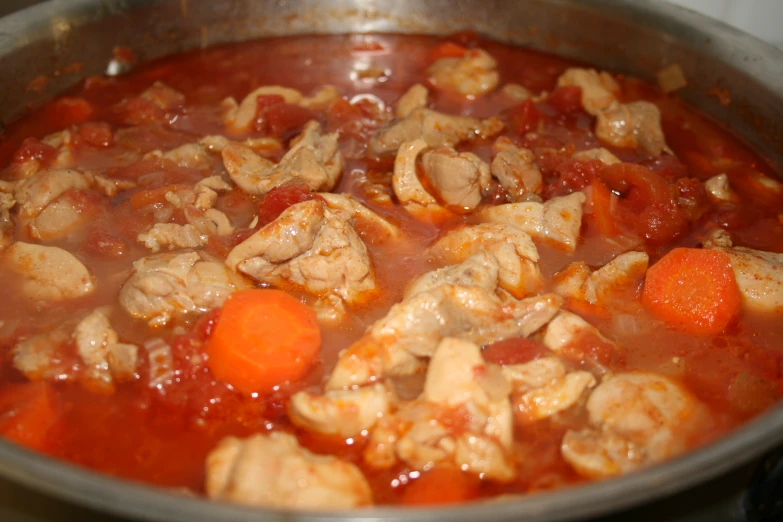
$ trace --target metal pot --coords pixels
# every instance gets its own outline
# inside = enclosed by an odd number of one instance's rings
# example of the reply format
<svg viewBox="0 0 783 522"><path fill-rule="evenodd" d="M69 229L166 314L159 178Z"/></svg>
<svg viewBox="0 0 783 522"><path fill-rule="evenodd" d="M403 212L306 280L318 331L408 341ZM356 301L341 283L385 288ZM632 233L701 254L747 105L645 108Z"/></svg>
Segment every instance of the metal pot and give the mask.
<svg viewBox="0 0 783 522"><path fill-rule="evenodd" d="M727 124L773 163L783 166L783 52L727 26L685 10L657 2L626 0L531 0L519 1L489 0L304 0L195 2L186 0L54 0L0 19L0 121L7 122L88 75L103 73L116 45L128 46L142 62L200 46L280 34L372 32L442 33L469 28L500 39L538 48L651 80L656 69L678 62L690 83L680 94L685 100ZM400 520L410 518L450 521L499 520L556 521L603 514L670 494L714 477L752 459L783 441L783 406L779 406L720 441L679 458L627 476L509 501L485 502L445 509L411 510L379 508L349 512L291 512L251 509L168 493L163 490L108 477L41 456L0 440L0 475L43 492L105 511L146 520L197 521L320 520ZM716 88L729 93L731 103L706 95Z"/></svg>

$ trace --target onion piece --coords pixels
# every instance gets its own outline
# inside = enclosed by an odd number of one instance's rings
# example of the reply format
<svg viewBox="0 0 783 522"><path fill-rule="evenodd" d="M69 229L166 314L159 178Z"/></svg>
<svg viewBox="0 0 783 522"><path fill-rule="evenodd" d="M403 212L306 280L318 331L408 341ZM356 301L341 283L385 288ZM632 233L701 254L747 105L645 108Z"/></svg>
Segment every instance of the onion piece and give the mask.
<svg viewBox="0 0 783 522"><path fill-rule="evenodd" d="M673 92L687 86L687 81L681 68L676 62L662 69L657 72L657 79L659 87L666 93Z"/></svg>

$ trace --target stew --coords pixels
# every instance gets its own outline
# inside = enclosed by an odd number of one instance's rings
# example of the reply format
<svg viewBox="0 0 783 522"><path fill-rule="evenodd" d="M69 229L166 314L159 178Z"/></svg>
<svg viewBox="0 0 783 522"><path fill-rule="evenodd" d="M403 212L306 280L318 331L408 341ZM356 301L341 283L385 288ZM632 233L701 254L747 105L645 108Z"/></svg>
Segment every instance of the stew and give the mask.
<svg viewBox="0 0 783 522"><path fill-rule="evenodd" d="M124 75L94 77L5 129L0 142L0 217L3 299L0 303L0 434L21 445L103 473L221 500L268 507L335 508L388 504L441 504L541 491L631 472L711 442L778 402L783 391L783 192L778 167L767 164L732 134L654 85L466 32L445 37L378 34L273 38L194 51L134 68ZM132 61L132 52L119 49L117 63Z"/></svg>

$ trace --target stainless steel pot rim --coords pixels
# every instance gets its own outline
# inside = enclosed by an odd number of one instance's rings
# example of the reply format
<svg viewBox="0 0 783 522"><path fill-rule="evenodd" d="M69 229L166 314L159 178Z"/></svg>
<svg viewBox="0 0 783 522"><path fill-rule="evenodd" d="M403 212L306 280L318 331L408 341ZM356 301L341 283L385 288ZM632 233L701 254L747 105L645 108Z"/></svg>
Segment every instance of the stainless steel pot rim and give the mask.
<svg viewBox="0 0 783 522"><path fill-rule="evenodd" d="M420 509L381 507L351 511L329 512L316 511L300 512L248 508L170 493L162 489L108 476L34 453L0 439L0 475L56 496L104 511L145 520L197 521L234 520L238 521L277 520L300 520L310 522L333 520L386 520L404 518L431 520L470 521L488 519L513 519L557 521L598 515L662 497L714 477L762 453L780 442L783 431L783 406L779 405L773 410L751 421L728 436L679 458L625 476L549 492L522 496L517 500L491 501L445 508ZM761 63L753 69L767 86L783 86L783 54L770 46L723 24L678 7L657 2L632 0L595 0L596 5L610 5L639 16L649 15L667 19L675 29L684 23L699 24L698 37L727 38L732 43L754 51ZM45 25L57 8L88 9L94 0L54 0L0 20L0 39L18 36L18 28L30 23ZM100 5L109 12L121 10L124 0L103 0ZM354 0L357 5L375 6L374 0ZM27 43L20 37L11 47L21 47ZM153 4L153 0L138 0L139 4ZM552 0L561 5L565 0Z"/></svg>

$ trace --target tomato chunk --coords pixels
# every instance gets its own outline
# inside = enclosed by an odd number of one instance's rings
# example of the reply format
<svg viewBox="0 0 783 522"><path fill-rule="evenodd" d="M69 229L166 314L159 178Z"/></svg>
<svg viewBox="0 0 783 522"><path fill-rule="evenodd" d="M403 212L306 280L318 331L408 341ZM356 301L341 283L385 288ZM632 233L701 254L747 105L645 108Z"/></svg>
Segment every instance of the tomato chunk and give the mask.
<svg viewBox="0 0 783 522"><path fill-rule="evenodd" d="M311 191L305 184L294 184L272 189L269 193L267 193L259 206L259 224L264 225L273 221L290 206L319 197Z"/></svg>
<svg viewBox="0 0 783 522"><path fill-rule="evenodd" d="M59 408L53 391L48 383L42 382L32 382L6 386L0 394L0 434L6 438L31 449L42 450L46 443L48 433L57 421Z"/></svg>

